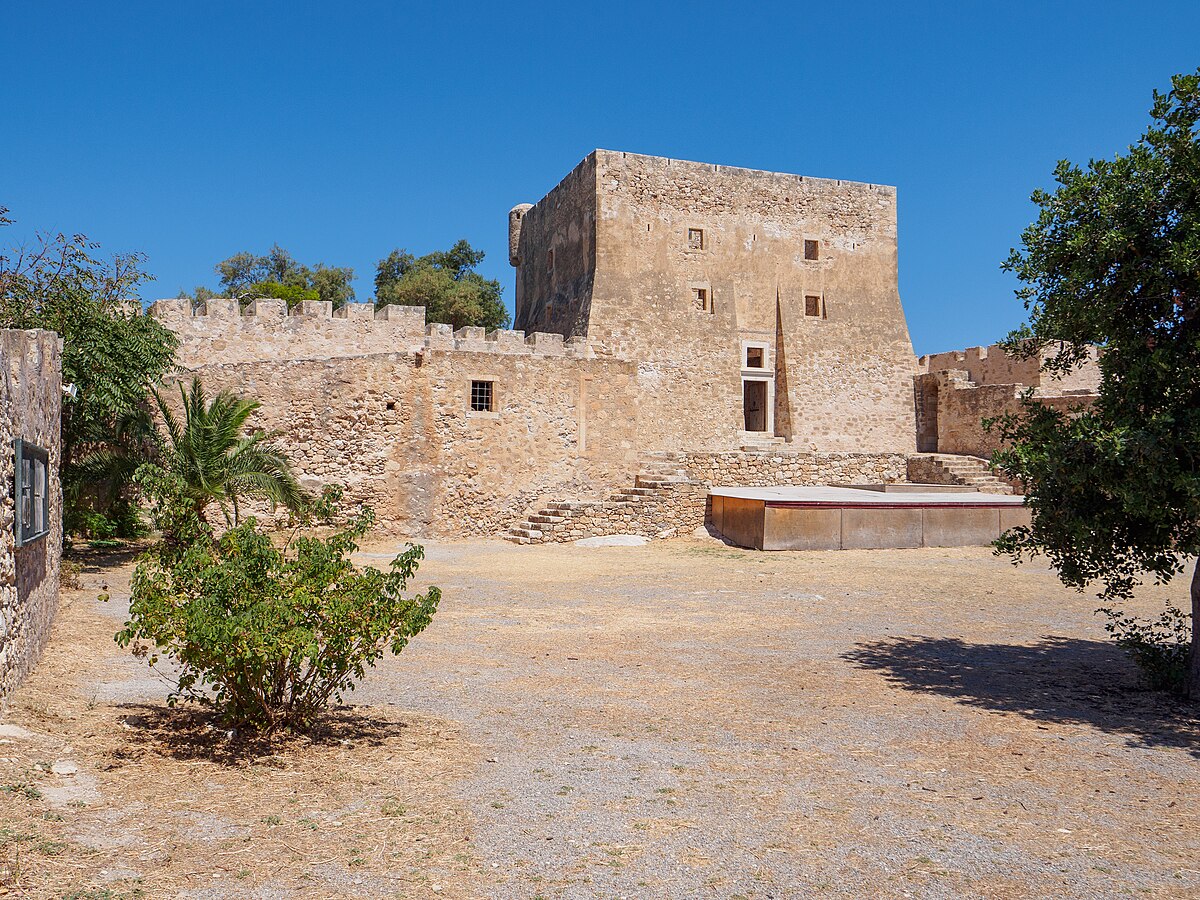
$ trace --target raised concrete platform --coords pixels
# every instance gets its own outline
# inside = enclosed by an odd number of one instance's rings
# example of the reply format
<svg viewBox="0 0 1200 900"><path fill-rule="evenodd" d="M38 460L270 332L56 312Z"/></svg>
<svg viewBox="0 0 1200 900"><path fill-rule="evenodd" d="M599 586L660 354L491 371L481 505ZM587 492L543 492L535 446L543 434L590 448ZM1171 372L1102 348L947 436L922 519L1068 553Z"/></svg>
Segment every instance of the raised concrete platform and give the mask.
<svg viewBox="0 0 1200 900"><path fill-rule="evenodd" d="M871 488L833 487L713 488L710 493L713 526L728 539L741 546L763 550L864 549L971 546L989 544L1010 527L1030 522L1021 496L933 490L894 492Z"/></svg>

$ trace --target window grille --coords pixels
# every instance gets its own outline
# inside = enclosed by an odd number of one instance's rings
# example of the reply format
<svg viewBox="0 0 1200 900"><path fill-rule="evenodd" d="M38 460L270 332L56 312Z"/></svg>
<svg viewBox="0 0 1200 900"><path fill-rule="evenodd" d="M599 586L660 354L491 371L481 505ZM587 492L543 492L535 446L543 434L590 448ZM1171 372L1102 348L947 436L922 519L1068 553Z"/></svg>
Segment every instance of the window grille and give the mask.
<svg viewBox="0 0 1200 900"><path fill-rule="evenodd" d="M15 543L19 547L45 536L49 530L49 497L48 450L16 438L14 442L15 499L17 508L14 519Z"/></svg>
<svg viewBox="0 0 1200 900"><path fill-rule="evenodd" d="M493 403L494 399L493 382L489 381L471 381L471 410L478 412L490 412L494 411Z"/></svg>

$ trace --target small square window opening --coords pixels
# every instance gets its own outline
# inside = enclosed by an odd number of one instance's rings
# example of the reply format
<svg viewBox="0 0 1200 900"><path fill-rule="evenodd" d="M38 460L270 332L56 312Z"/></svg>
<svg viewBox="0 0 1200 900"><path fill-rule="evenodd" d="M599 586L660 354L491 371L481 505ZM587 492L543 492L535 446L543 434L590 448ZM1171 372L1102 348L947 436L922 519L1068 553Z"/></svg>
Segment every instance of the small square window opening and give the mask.
<svg viewBox="0 0 1200 900"><path fill-rule="evenodd" d="M819 260L819 242L816 240L804 240L804 260Z"/></svg>
<svg viewBox="0 0 1200 900"><path fill-rule="evenodd" d="M748 347L746 350L746 368L765 368L765 359L764 348L758 347Z"/></svg>
<svg viewBox="0 0 1200 900"><path fill-rule="evenodd" d="M693 250L700 250L704 249L704 234L703 229L689 228L687 233L688 249Z"/></svg>
<svg viewBox="0 0 1200 900"><path fill-rule="evenodd" d="M471 410L477 412L494 412L494 383L490 381L482 381L472 380L471 385Z"/></svg>
<svg viewBox="0 0 1200 900"><path fill-rule="evenodd" d="M821 317L822 313L822 305L820 296L808 295L805 298L805 315L808 317Z"/></svg>
<svg viewBox="0 0 1200 900"><path fill-rule="evenodd" d="M706 310L708 307L708 290L705 288L693 288L694 305L697 310Z"/></svg>

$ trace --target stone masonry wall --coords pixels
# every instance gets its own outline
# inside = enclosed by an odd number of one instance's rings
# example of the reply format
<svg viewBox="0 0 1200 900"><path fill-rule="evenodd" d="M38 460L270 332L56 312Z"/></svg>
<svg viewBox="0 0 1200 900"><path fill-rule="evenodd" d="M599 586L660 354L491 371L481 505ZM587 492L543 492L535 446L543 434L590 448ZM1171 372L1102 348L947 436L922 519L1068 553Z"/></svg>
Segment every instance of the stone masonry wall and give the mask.
<svg viewBox="0 0 1200 900"><path fill-rule="evenodd" d="M1042 371L1043 363L1056 352L1056 345L1050 344L1037 356L1027 359L1019 359L1009 356L998 344L924 356L919 359L919 367L923 372L932 374L952 370L966 372L968 380L978 385L1008 385L1015 384L1041 388L1045 394L1062 393L1068 391L1096 391L1101 383L1097 352L1093 349L1087 362L1064 376L1053 376Z"/></svg>
<svg viewBox="0 0 1200 900"><path fill-rule="evenodd" d="M633 360L638 363L638 443L644 449L734 450L744 443L743 376L775 375L774 427L767 430L807 450L906 452L914 449L911 380L916 365L897 289L896 197L894 188L599 150L589 157L596 176L595 269L585 331L595 354ZM541 264L545 251L532 231L522 230L518 305L532 308L542 301L524 270ZM568 233L580 211L553 200L554 191L526 213L524 230L536 214L555 224L546 233ZM744 353L747 341L766 346L764 369L748 371ZM818 314L806 315L807 297L817 298ZM815 260L806 256L806 241L819 245Z"/></svg>
<svg viewBox="0 0 1200 900"><path fill-rule="evenodd" d="M223 388L260 400L263 406L251 424L273 431L305 485L314 490L326 482L343 484L346 504L370 503L383 526L405 533L443 535L494 533L504 528L526 507L551 494L600 497L631 480L636 470L633 427L628 415L634 366L623 361L591 358L584 344L563 341L562 336L465 328L453 334L448 326L423 326L418 346L394 352L307 358L291 337L261 336L254 311L240 318L249 334L239 337L232 316L218 320L227 361L197 364L207 351L208 337L197 348L188 337L181 347L185 381L198 374L210 393ZM471 382L477 380L493 383L495 412L470 410ZM329 339L319 326L341 327L332 319L304 323ZM272 358L277 345L297 358ZM346 340L364 342L363 333L350 333Z"/></svg>
<svg viewBox="0 0 1200 900"><path fill-rule="evenodd" d="M1002 446L999 435L983 428L983 420L1021 411L1020 399L1027 387L1019 384L997 384L977 385L970 381L966 371L951 371L936 373L937 419L937 453L969 455L988 458ZM1087 392L1071 393L1045 393L1039 389L1033 394L1039 402L1067 413L1084 409L1094 401L1096 395ZM930 386L926 383L921 389L928 391Z"/></svg>
<svg viewBox="0 0 1200 900"><path fill-rule="evenodd" d="M34 666L45 644L57 608L62 545L62 500L60 482L61 343L53 332L0 330L0 484L3 492L0 498L0 700L7 696ZM49 533L19 548L15 547L14 440L18 437L49 450Z"/></svg>
<svg viewBox="0 0 1200 900"><path fill-rule="evenodd" d="M889 483L906 480L906 454L830 453L763 451L741 452L687 452L651 454L647 461L659 471L670 470L685 472L688 480L664 486L643 497L623 497L592 505L572 514L568 525L546 532L539 542L566 542L588 537L617 534L634 534L649 537L663 537L687 533L707 523L708 491L715 486L758 486Z"/></svg>

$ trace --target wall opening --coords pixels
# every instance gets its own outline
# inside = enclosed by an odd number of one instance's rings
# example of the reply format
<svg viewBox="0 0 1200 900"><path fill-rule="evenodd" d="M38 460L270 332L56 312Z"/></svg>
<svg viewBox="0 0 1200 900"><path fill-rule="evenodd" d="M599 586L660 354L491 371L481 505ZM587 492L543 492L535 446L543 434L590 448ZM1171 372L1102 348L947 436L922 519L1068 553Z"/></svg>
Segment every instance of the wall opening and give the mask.
<svg viewBox="0 0 1200 900"><path fill-rule="evenodd" d="M471 386L470 409L476 412L494 412L494 382L473 380Z"/></svg>
<svg viewBox="0 0 1200 900"><path fill-rule="evenodd" d="M807 260L819 260L819 241L806 239L804 242L804 258Z"/></svg>
<svg viewBox="0 0 1200 900"><path fill-rule="evenodd" d="M702 229L694 228L689 228L687 233L688 249L695 250L700 250L704 249L704 233Z"/></svg>
<svg viewBox="0 0 1200 900"><path fill-rule="evenodd" d="M751 346L746 348L746 360L745 364L747 368L765 368L765 353L764 348Z"/></svg>
<svg viewBox="0 0 1200 900"><path fill-rule="evenodd" d="M822 308L821 297L814 295L805 295L805 313L806 317L822 317Z"/></svg>
<svg viewBox="0 0 1200 900"><path fill-rule="evenodd" d="M767 382L763 380L743 380L744 430L748 432L765 432L767 428Z"/></svg>

